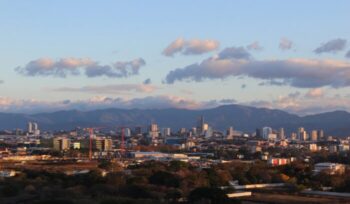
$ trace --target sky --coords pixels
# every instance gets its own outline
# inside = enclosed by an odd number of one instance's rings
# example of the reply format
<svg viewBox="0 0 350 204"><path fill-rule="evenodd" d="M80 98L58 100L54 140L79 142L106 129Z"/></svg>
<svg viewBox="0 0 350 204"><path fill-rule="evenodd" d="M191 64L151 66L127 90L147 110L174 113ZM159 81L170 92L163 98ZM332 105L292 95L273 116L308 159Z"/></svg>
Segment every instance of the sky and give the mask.
<svg viewBox="0 0 350 204"><path fill-rule="evenodd" d="M328 1L324 0L294 1L266 0L267 1L192 0L163 1L157 0L143 1L129 0L125 1L105 0L98 1L86 0L47 0L0 0L0 112L9 112L32 113L76 109L83 111L104 108L174 108L204 109L229 104L237 104L278 109L302 115L338 110L350 111L350 29L349 25L350 13L350 2L346 0Z"/></svg>

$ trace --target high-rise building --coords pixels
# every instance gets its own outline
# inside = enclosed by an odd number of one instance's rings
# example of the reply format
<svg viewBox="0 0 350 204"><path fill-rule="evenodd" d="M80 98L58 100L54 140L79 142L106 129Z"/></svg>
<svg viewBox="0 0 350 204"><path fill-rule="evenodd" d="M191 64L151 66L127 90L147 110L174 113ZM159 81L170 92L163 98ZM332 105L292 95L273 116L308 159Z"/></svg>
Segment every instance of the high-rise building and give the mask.
<svg viewBox="0 0 350 204"><path fill-rule="evenodd" d="M159 136L158 125L154 123L153 122L150 126L148 136L153 139L157 138Z"/></svg>
<svg viewBox="0 0 350 204"><path fill-rule="evenodd" d="M33 130L33 131L38 130L38 124L33 122L32 124Z"/></svg>
<svg viewBox="0 0 350 204"><path fill-rule="evenodd" d="M300 133L300 140L303 141L308 141L309 140L309 136L307 132L305 131L301 132Z"/></svg>
<svg viewBox="0 0 350 204"><path fill-rule="evenodd" d="M208 127L205 131L205 137L208 138L209 138L213 136L213 132L212 128L208 126Z"/></svg>
<svg viewBox="0 0 350 204"><path fill-rule="evenodd" d="M142 133L142 127L135 127L135 134L137 135L141 135Z"/></svg>
<svg viewBox="0 0 350 204"><path fill-rule="evenodd" d="M53 139L53 149L59 151L69 150L70 148L70 140L67 138L62 137L58 137Z"/></svg>
<svg viewBox="0 0 350 204"><path fill-rule="evenodd" d="M280 128L279 133L279 139L284 140L285 138L284 128Z"/></svg>
<svg viewBox="0 0 350 204"><path fill-rule="evenodd" d="M262 129L261 128L257 128L256 131L256 137L258 138L262 138Z"/></svg>
<svg viewBox="0 0 350 204"><path fill-rule="evenodd" d="M202 130L204 134L207 130L208 132L209 127L210 126L206 123L204 123L202 129Z"/></svg>
<svg viewBox="0 0 350 204"><path fill-rule="evenodd" d="M196 127L192 127L192 130L191 128L192 135L196 136L198 133L197 132L197 128Z"/></svg>
<svg viewBox="0 0 350 204"><path fill-rule="evenodd" d="M197 133L199 134L203 134L204 130L204 117L202 116L200 116L197 122Z"/></svg>
<svg viewBox="0 0 350 204"><path fill-rule="evenodd" d="M124 136L127 137L131 137L131 132L130 128L124 128Z"/></svg>
<svg viewBox="0 0 350 204"><path fill-rule="evenodd" d="M318 139L319 140L324 140L325 139L324 136L324 131L321 129L317 131Z"/></svg>
<svg viewBox="0 0 350 204"><path fill-rule="evenodd" d="M271 127L263 127L262 131L262 135L263 139L269 139L269 135L273 133L273 131Z"/></svg>
<svg viewBox="0 0 350 204"><path fill-rule="evenodd" d="M308 139L308 135L304 128L303 127L299 127L301 128L298 128L298 140L305 141L309 140Z"/></svg>
<svg viewBox="0 0 350 204"><path fill-rule="evenodd" d="M158 125L156 123L152 123L150 126L150 131L153 132L158 132Z"/></svg>
<svg viewBox="0 0 350 204"><path fill-rule="evenodd" d="M28 122L27 127L27 132L29 133L33 133L33 126L32 122Z"/></svg>
<svg viewBox="0 0 350 204"><path fill-rule="evenodd" d="M234 134L234 130L232 126L228 128L226 134L226 138L229 139L233 139Z"/></svg>
<svg viewBox="0 0 350 204"><path fill-rule="evenodd" d="M163 131L163 136L165 136L166 137L171 135L171 129L169 128L164 128Z"/></svg>
<svg viewBox="0 0 350 204"><path fill-rule="evenodd" d="M93 145L94 149L98 150L99 151L111 151L112 149L112 139L106 138L97 138L93 141Z"/></svg>
<svg viewBox="0 0 350 204"><path fill-rule="evenodd" d="M310 140L313 141L317 141L318 139L318 134L317 130L313 130L312 129L311 134Z"/></svg>
<svg viewBox="0 0 350 204"><path fill-rule="evenodd" d="M292 131L290 138L292 140L297 140L298 138L297 137L297 133L293 132Z"/></svg>

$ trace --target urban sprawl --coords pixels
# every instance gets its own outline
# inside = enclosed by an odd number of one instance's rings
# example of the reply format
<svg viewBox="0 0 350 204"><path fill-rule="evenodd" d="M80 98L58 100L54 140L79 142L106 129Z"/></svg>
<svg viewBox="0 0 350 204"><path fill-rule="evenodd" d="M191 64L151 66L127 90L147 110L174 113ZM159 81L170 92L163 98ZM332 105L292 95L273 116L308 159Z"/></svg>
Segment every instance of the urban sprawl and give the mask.
<svg viewBox="0 0 350 204"><path fill-rule="evenodd" d="M148 179L146 184L164 186L182 191L171 200L175 202L187 202L193 198L192 194L195 189L202 187L221 189L229 200L242 201L266 201L265 195L277 196L270 199L284 199L288 201L287 197L276 198L282 193L275 193L281 191L288 194L294 192L293 196L303 199L319 199L327 202L330 197L340 201L350 199L350 180L346 179L342 182L325 181L324 176L337 179L349 174L349 147L350 137L334 137L324 134L323 129L307 130L301 127L293 132L287 134L282 126L278 130L270 127L258 127L254 132L244 132L228 127L226 132L218 131L209 125L203 117L198 117L195 127L176 130L166 127L159 127L155 121L146 126L86 127L78 127L72 130L62 131L41 131L38 122L28 122L26 129L2 130L0 137L0 176L2 180L10 179L29 172L45 172L49 174L62 174L66 176L75 176L86 175L97 172L101 178L108 178L117 172L122 173L124 179L138 177L141 173L135 169L145 168L153 172L142 175ZM208 180L201 183L199 178L192 187L184 186L181 182L187 181L186 173L195 171L199 175L204 172ZM174 186L166 180L173 176L179 179L181 184ZM217 181L210 181L211 171L215 173ZM166 173L165 179L159 176ZM174 165L178 167L172 169Z"/></svg>

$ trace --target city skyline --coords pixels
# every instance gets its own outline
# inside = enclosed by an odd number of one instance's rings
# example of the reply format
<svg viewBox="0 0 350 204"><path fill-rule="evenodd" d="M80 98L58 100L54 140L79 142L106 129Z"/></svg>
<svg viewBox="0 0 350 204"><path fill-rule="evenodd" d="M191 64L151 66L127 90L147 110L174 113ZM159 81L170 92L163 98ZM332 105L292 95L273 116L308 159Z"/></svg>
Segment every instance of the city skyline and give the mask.
<svg viewBox="0 0 350 204"><path fill-rule="evenodd" d="M261 107L275 108L302 115L337 110L350 111L350 92L347 88L350 84L350 30L346 25L350 15L347 9L350 4L346 1L328 2L330 1L254 2L237 1L233 2L219 1L189 2L185 1L173 3L157 1L142 3L134 1L122 2L103 1L103 3L80 1L27 2L11 1L0 1L0 21L4 28L0 40L3 46L0 50L1 57L0 86L0 112L20 112L31 113L73 109L84 110L92 110L98 108L166 108L170 107L194 109L203 109L225 104L238 104Z"/></svg>

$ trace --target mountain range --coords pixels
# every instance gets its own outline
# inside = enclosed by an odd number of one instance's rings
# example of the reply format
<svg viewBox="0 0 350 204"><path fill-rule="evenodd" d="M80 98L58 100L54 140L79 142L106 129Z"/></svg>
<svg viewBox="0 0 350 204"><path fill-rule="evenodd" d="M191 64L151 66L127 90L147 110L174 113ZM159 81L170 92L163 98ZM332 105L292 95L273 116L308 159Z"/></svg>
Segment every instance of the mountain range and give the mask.
<svg viewBox="0 0 350 204"><path fill-rule="evenodd" d="M173 130L177 130L182 127L188 128L195 127L199 116L203 116L206 122L214 129L223 131L232 125L236 131L237 130L248 132L253 132L257 128L268 126L277 129L284 126L286 132L296 131L298 127L303 127L309 131L315 129L323 129L326 135L341 136L346 136L350 135L350 113L343 111L336 111L305 116L300 116L279 110L238 105L225 105L214 108L199 110L178 109L174 108L164 109L106 109L87 111L70 110L47 113L30 114L12 113L0 113L0 129L5 130L11 130L17 128L25 129L27 122L32 121L37 122L41 130L69 130L78 126L83 127L109 127L126 126L128 127L141 126L145 127L152 122L158 123L160 127L169 127Z"/></svg>

